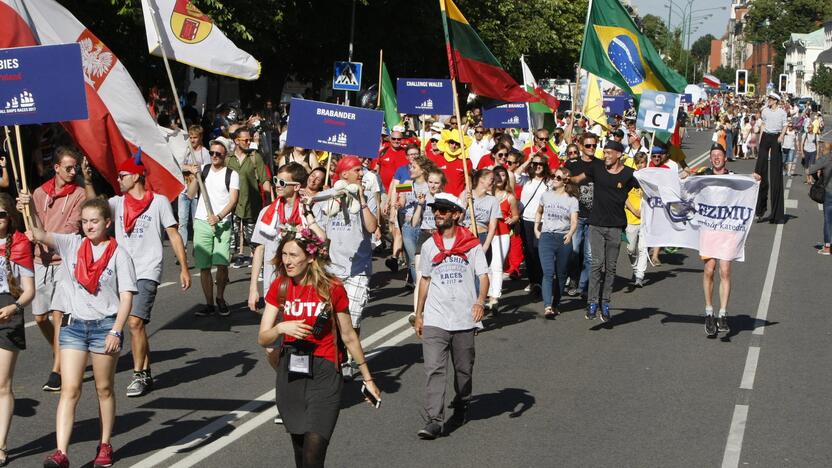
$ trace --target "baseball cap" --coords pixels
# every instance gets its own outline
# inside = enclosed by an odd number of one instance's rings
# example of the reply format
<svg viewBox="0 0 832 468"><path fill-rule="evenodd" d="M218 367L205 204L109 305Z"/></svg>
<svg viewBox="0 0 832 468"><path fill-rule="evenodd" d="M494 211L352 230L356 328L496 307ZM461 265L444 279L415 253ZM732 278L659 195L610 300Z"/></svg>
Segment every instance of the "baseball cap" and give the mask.
<svg viewBox="0 0 832 468"><path fill-rule="evenodd" d="M433 209L442 208L458 211L465 211L465 206L459 199L459 198L449 193L442 192L435 195L433 202L427 205Z"/></svg>
<svg viewBox="0 0 832 468"><path fill-rule="evenodd" d="M431 125L430 129L435 132L440 132L445 129L445 125L438 121L436 121Z"/></svg>
<svg viewBox="0 0 832 468"><path fill-rule="evenodd" d="M776 100L780 102L781 98L777 93L773 92L769 92L767 95L768 98L771 98Z"/></svg>
<svg viewBox="0 0 832 468"><path fill-rule="evenodd" d="M667 154L667 148L663 143L657 142L653 145L651 152L651 154Z"/></svg>
<svg viewBox="0 0 832 468"><path fill-rule="evenodd" d="M606 142L604 149L608 149L623 153L625 150L624 146L621 143L614 140L611 140Z"/></svg>

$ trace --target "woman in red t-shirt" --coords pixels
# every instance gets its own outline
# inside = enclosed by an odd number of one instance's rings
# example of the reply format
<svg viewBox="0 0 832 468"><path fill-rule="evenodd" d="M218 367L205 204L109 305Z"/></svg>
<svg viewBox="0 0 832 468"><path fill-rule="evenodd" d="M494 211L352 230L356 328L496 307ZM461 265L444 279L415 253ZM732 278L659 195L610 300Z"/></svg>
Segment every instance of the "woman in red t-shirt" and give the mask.
<svg viewBox="0 0 832 468"><path fill-rule="evenodd" d="M275 262L276 279L272 284L266 296L266 305L261 321L258 339L259 345L271 347L281 338L280 357L276 365L277 376L276 383L277 405L287 431L291 436L297 466L323 466L327 450L340 410L343 379L340 373L340 366L345 360L345 354L341 349L341 342L358 363L365 386L376 399L380 400L380 392L373 381L358 337L353 328L349 313L349 299L342 283L325 271L329 260L324 242L307 227L296 233L287 233L279 245Z"/></svg>

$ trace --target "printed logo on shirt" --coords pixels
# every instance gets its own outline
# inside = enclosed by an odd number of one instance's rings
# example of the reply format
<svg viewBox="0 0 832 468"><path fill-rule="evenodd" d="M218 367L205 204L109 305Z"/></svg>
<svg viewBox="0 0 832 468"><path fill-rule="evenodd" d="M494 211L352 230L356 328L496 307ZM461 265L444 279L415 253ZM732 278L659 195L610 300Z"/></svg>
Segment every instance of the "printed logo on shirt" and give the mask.
<svg viewBox="0 0 832 468"><path fill-rule="evenodd" d="M464 283L464 276L470 267L469 262L455 255L447 257L439 264L435 266L432 276L435 279L441 284L445 286L452 286Z"/></svg>
<svg viewBox="0 0 832 468"><path fill-rule="evenodd" d="M288 306L283 312L293 317L317 317L324 310L324 303L318 302L303 302L297 299L291 302L287 301Z"/></svg>

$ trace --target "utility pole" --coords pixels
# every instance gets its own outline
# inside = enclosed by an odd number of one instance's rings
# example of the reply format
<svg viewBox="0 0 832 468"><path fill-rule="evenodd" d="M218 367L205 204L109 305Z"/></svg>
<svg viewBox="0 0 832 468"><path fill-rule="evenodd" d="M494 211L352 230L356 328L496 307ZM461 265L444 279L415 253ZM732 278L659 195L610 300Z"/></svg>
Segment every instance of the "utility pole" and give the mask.
<svg viewBox="0 0 832 468"><path fill-rule="evenodd" d="M355 25L355 16L356 0L353 0L352 3L351 22L350 37L348 53L348 62L352 62L353 54L354 35ZM349 91L344 91L345 95L345 105L349 106L350 102Z"/></svg>

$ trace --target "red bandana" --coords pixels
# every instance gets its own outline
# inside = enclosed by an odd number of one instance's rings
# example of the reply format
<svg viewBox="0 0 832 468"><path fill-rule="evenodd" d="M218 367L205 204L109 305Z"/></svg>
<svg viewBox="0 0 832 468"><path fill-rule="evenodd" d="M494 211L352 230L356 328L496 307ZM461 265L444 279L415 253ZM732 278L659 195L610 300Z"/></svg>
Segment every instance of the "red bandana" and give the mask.
<svg viewBox="0 0 832 468"><path fill-rule="evenodd" d="M288 220L285 215L285 210L286 198L280 197L268 206L262 217L261 222L267 225L271 225L274 218L275 212L277 212L279 217L279 223L282 225L289 224L295 226L300 226L302 223L302 219L299 207L299 197L295 196L290 216L289 216Z"/></svg>
<svg viewBox="0 0 832 468"><path fill-rule="evenodd" d="M123 218L124 229L127 234L132 233L136 222L139 216L145 212L153 200L154 196L153 192L148 189L142 199L138 199L126 193L124 195Z"/></svg>
<svg viewBox="0 0 832 468"><path fill-rule="evenodd" d="M34 268L32 248L32 244L28 239L24 233L18 231L13 234L11 242L10 260L19 265L30 270ZM5 244L0 249L0 254L4 253L6 247Z"/></svg>
<svg viewBox="0 0 832 468"><path fill-rule="evenodd" d="M446 258L453 255L457 255L467 262L466 252L479 244L479 239L472 234L469 230L456 225L455 238L452 248L445 250L443 238L438 230L433 234L432 238L439 251L432 261L434 265L441 263Z"/></svg>
<svg viewBox="0 0 832 468"><path fill-rule="evenodd" d="M115 252L117 245L116 240L110 236L109 242L104 252L97 261L93 261L92 244L88 238L84 238L77 253L77 261L75 269L75 276L78 282L91 294L97 294L98 288L98 283L102 274Z"/></svg>
<svg viewBox="0 0 832 468"><path fill-rule="evenodd" d="M56 177L53 178L44 183L41 187L46 193L50 201L50 203L56 199L67 196L73 193L77 187L77 185L73 183L65 183L60 192L56 192Z"/></svg>

